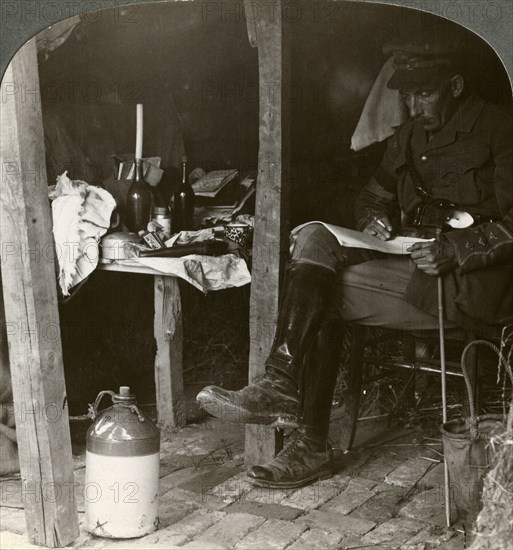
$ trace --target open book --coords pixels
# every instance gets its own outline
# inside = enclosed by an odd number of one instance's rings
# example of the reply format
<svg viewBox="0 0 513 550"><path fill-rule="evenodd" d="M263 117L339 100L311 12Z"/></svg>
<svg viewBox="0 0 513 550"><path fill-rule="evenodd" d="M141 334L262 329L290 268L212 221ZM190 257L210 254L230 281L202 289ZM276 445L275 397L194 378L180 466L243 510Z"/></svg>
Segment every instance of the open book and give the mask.
<svg viewBox="0 0 513 550"><path fill-rule="evenodd" d="M229 170L219 170L210 172L197 181L192 186L193 190L196 196L209 197L215 197L220 192L223 187L231 181L238 175L238 171L234 169Z"/></svg>
<svg viewBox="0 0 513 550"><path fill-rule="evenodd" d="M292 232L293 234L300 229L312 223L319 223L325 226L337 239L342 246L370 249L390 254L409 254L408 248L415 243L420 242L429 242L435 239L424 239L416 237L409 237L397 236L391 240L385 241L361 232L333 225L318 221L306 223L295 228Z"/></svg>

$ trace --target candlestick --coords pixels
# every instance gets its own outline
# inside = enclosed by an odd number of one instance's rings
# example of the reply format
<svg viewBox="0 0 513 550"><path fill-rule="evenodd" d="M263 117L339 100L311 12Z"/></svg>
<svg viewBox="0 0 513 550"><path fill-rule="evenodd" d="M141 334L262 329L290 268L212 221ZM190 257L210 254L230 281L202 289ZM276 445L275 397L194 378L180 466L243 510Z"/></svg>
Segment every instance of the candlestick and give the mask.
<svg viewBox="0 0 513 550"><path fill-rule="evenodd" d="M136 129L136 146L135 159L142 159L143 143L143 104L137 104Z"/></svg>

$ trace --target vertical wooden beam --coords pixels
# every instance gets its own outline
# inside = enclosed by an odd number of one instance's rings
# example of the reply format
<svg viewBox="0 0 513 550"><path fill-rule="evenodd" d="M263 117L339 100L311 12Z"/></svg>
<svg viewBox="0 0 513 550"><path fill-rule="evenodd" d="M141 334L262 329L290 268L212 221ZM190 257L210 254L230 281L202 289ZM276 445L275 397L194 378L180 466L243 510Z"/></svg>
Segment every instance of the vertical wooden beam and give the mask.
<svg viewBox="0 0 513 550"><path fill-rule="evenodd" d="M289 166L290 161L289 146L290 137L289 130L290 107L286 98L286 88L290 81L290 44L287 25L282 19L281 3L264 0L251 0L252 12L255 19L259 64L260 115L258 173L256 197L256 214L253 250L252 277L250 304L250 340L249 379L253 379L263 373L265 360L271 347L277 319L280 272L286 258L288 244ZM246 464L264 463L275 455L281 444L280 434L265 427L249 425L246 432Z"/></svg>
<svg viewBox="0 0 513 550"><path fill-rule="evenodd" d="M156 276L154 278L154 305L155 309L154 324L154 332L157 345L157 352L155 360L155 373L156 397L159 428L165 431L175 427L185 426L186 420L184 397L182 360L183 344L182 314L180 292L177 277Z"/></svg>
<svg viewBox="0 0 513 550"><path fill-rule="evenodd" d="M57 301L54 249L46 175L43 132L35 40L31 39L15 56L5 74L2 84L0 151L1 181L0 219L2 238L2 277L16 423L22 482L23 499L29 539L34 543L51 547L63 547L78 537L78 518L74 497L74 478Z"/></svg>

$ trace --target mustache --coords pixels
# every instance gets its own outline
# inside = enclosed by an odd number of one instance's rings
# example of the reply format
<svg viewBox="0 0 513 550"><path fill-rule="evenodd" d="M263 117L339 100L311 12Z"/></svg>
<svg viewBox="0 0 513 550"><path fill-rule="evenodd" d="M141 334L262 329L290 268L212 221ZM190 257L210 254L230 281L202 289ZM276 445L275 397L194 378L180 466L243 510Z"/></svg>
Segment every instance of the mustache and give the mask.
<svg viewBox="0 0 513 550"><path fill-rule="evenodd" d="M431 121L432 119L429 117L425 117L424 115L420 115L413 118L414 121L423 124L425 124Z"/></svg>

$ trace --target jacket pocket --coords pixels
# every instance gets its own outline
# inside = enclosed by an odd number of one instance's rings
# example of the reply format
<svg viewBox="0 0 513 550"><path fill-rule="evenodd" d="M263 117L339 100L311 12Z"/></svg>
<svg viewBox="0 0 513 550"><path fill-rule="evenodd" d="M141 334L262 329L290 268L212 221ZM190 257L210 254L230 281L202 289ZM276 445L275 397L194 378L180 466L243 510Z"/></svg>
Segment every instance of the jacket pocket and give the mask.
<svg viewBox="0 0 513 550"><path fill-rule="evenodd" d="M493 181L493 167L489 165L490 154L488 150L483 149L472 151L467 151L446 156L441 165L441 177L444 186L450 194L454 194L454 199L456 203L462 206L474 206L484 201L493 191L493 186L487 185L487 180ZM489 178L485 177L489 171Z"/></svg>

